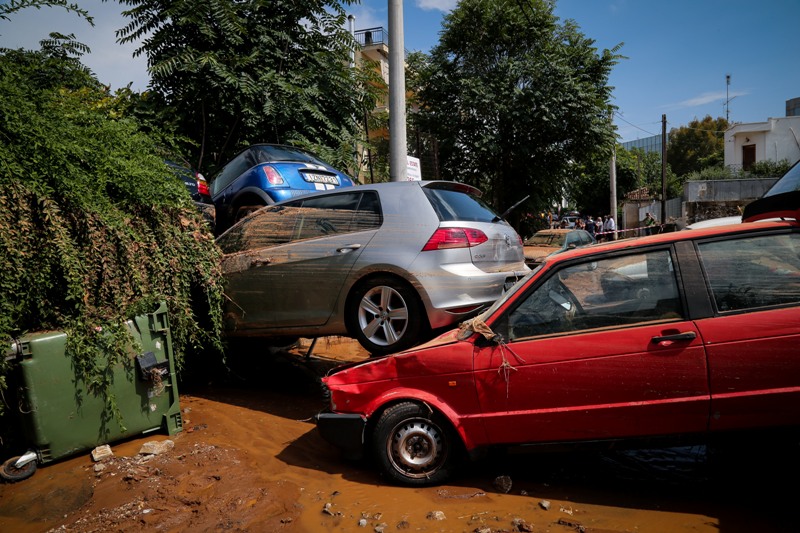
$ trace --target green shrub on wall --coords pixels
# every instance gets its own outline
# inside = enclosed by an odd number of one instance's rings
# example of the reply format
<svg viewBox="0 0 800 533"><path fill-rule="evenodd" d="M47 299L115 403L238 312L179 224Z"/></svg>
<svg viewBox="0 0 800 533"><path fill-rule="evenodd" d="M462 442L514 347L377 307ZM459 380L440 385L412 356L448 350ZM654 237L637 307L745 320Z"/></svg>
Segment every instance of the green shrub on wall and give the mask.
<svg viewBox="0 0 800 533"><path fill-rule="evenodd" d="M0 272L0 341L7 347L10 338L32 331L58 329L69 333L68 355L73 359L76 375L100 394L106 394L110 410L115 411L114 399L108 393L108 367L128 354L132 341L121 326L126 318L152 310L157 301L167 301L176 363L179 371L189 365L191 354L210 349L221 355L220 335L222 292L219 253L212 235L182 184L164 163L163 149L170 139L151 130L146 134L138 121L126 115L126 96L113 96L76 60L52 53L0 50L0 252L4 264ZM10 365L0 357L0 393L5 387Z"/></svg>

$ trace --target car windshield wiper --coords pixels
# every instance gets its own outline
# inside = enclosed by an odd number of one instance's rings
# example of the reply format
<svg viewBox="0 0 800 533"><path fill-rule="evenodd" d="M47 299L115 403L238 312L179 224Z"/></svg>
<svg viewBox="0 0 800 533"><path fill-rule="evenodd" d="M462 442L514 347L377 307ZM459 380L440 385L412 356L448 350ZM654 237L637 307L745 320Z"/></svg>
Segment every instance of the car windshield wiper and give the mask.
<svg viewBox="0 0 800 533"><path fill-rule="evenodd" d="M491 222L496 222L502 220L516 208L531 197L528 195L521 200L516 203L510 207L500 215L493 218Z"/></svg>

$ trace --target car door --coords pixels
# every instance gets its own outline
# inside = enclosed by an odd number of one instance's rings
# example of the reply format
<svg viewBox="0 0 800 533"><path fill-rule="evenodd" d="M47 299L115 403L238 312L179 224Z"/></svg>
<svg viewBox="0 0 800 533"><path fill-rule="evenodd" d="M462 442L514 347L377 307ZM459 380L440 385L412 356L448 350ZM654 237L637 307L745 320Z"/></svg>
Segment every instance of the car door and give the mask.
<svg viewBox="0 0 800 533"><path fill-rule="evenodd" d="M228 269L226 292L231 299L228 316L237 320L237 329L264 329L300 326L318 326L326 323L332 314L344 283L353 265L375 234L381 223L378 196L374 191L341 193L298 200L289 204L265 209L273 214L261 224L250 222L249 237L240 237L242 245L238 254L246 263L244 267ZM277 235L283 235L278 243L270 242ZM264 243L255 236L261 233L265 234Z"/></svg>
<svg viewBox="0 0 800 533"><path fill-rule="evenodd" d="M476 384L486 429L494 443L548 442L603 439L705 431L708 423L709 401L705 352L693 322L686 319L671 248L666 248L554 266L489 326L506 340L502 345L476 348L475 360Z"/></svg>
<svg viewBox="0 0 800 533"><path fill-rule="evenodd" d="M796 231L731 237L698 243L698 250L716 309L714 316L698 321L697 325L706 343L709 361L712 408L711 428L715 430L737 429L800 424L800 291L800 234Z"/></svg>

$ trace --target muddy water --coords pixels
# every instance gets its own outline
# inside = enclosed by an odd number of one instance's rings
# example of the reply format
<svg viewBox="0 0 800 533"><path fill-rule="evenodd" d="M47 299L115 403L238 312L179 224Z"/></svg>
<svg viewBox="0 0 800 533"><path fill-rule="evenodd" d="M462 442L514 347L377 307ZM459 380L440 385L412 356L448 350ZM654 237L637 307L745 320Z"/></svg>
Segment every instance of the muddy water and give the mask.
<svg viewBox="0 0 800 533"><path fill-rule="evenodd" d="M147 440L165 440L167 436L151 436L112 445L117 461L98 474L86 455L41 467L33 477L20 483L0 485L0 532L88 531L291 531L295 532L386 531L472 532L477 531L709 532L796 531L797 491L790 486L798 472L796 454L757 442L729 450L728 455L710 464L705 446L604 453L565 453L534 454L514 449L467 466L451 483L438 487L412 488L390 485L368 464L346 462L318 436L311 418L324 404L311 367L296 363L245 364L235 380L213 375L203 386L186 386L181 396L185 430L172 438L175 449L147 463L134 462L140 445ZM328 365L339 356L334 347L317 346Z"/></svg>

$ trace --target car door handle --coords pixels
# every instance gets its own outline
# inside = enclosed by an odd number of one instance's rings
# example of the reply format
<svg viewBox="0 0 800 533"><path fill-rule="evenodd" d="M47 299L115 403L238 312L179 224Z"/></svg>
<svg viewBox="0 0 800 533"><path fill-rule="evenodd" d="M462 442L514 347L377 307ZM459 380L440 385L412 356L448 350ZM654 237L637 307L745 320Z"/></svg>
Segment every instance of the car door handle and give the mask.
<svg viewBox="0 0 800 533"><path fill-rule="evenodd" d="M338 248L337 247L337 252L341 253L350 252L358 249L363 245L359 244L350 244L352 245L348 245Z"/></svg>
<svg viewBox="0 0 800 533"><path fill-rule="evenodd" d="M676 341L689 340L694 340L697 335L693 330L688 332L680 333L668 335L660 336L655 336L650 340L654 343L661 343L666 342L671 343Z"/></svg>

